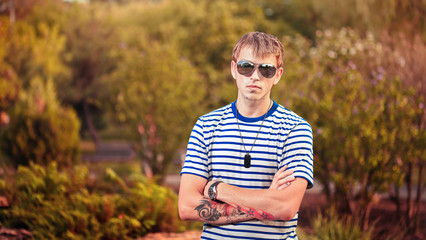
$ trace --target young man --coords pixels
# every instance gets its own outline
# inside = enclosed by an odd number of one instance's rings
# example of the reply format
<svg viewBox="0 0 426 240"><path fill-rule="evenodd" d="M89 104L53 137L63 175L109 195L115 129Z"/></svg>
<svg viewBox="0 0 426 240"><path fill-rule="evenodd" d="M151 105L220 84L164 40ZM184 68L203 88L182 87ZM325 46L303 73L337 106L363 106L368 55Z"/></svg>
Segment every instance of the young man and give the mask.
<svg viewBox="0 0 426 240"><path fill-rule="evenodd" d="M304 119L270 99L271 88L278 83L283 73L283 46L277 38L266 33L254 32L245 35L239 40L233 51L233 60L231 64L231 71L238 89L238 95L236 101L199 118L192 131L189 141L184 165L182 170L179 197L179 213L182 220L196 220L205 222L201 239L297 239L295 230L297 225L298 210L306 189L313 186L313 143L311 127Z"/></svg>

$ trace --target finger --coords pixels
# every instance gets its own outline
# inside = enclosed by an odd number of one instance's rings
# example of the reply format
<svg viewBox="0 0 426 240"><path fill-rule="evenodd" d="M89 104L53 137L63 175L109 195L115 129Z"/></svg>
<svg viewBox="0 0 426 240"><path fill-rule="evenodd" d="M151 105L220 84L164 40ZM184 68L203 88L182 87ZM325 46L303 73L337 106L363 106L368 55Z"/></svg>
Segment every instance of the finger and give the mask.
<svg viewBox="0 0 426 240"><path fill-rule="evenodd" d="M281 175L286 177L292 175L294 172L294 170L288 170L284 171L284 172L279 175Z"/></svg>
<svg viewBox="0 0 426 240"><path fill-rule="evenodd" d="M283 172L282 172L274 176L275 179L279 180L287 177L292 175L295 172L292 170L288 170Z"/></svg>
<svg viewBox="0 0 426 240"><path fill-rule="evenodd" d="M270 189L277 189L278 185L277 187L277 181L278 180L274 179L271 184L270 187Z"/></svg>
<svg viewBox="0 0 426 240"><path fill-rule="evenodd" d="M279 185L278 186L278 181L279 179L274 178L272 183L271 184L269 188L272 189L278 189Z"/></svg>
<svg viewBox="0 0 426 240"><path fill-rule="evenodd" d="M285 183L290 182L295 180L295 176L293 174L291 175L290 175L284 178L279 180L279 182Z"/></svg>
<svg viewBox="0 0 426 240"><path fill-rule="evenodd" d="M279 189L277 188L281 185L278 182L283 179L294 173L294 171L292 170L285 170L289 167L286 165L282 167L275 173L273 180L273 182L271 184L270 189Z"/></svg>
<svg viewBox="0 0 426 240"><path fill-rule="evenodd" d="M274 181L271 185L270 188L271 189L279 190L284 188L288 186L291 182L295 180L295 177L293 176L289 176L289 177L282 179Z"/></svg>
<svg viewBox="0 0 426 240"><path fill-rule="evenodd" d="M289 185L290 187L291 182L287 182L289 183L286 183L278 187L277 189L280 190L287 188Z"/></svg>
<svg viewBox="0 0 426 240"><path fill-rule="evenodd" d="M278 174L279 174L283 172L287 169L288 166L286 165L282 167L275 173Z"/></svg>
<svg viewBox="0 0 426 240"><path fill-rule="evenodd" d="M291 182L295 180L295 179L294 175L293 175L286 177L277 181L277 187L279 187L283 185Z"/></svg>

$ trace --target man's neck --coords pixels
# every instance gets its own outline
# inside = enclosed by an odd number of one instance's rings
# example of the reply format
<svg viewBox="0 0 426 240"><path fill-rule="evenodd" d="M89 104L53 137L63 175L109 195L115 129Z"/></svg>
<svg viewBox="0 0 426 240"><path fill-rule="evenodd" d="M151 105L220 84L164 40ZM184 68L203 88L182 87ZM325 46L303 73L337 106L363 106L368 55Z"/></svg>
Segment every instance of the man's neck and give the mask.
<svg viewBox="0 0 426 240"><path fill-rule="evenodd" d="M245 117L252 118L259 117L267 113L267 112L271 106L272 102L273 101L269 98L258 101L245 100L237 99L236 104L237 109L240 115L244 116Z"/></svg>

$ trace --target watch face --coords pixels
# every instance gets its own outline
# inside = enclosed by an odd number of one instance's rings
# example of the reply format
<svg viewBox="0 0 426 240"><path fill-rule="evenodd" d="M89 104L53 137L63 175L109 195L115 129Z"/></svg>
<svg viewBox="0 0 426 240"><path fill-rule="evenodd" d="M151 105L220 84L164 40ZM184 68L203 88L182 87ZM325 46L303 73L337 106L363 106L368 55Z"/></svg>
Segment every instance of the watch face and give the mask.
<svg viewBox="0 0 426 240"><path fill-rule="evenodd" d="M215 196L214 192L212 187L209 187L208 192L208 194L209 198L213 200Z"/></svg>

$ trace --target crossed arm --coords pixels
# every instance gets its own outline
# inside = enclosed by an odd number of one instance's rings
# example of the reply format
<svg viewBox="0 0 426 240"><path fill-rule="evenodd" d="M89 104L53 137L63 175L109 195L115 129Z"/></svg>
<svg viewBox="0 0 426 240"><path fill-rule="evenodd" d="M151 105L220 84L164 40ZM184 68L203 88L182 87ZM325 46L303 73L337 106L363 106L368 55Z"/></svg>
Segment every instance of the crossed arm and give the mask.
<svg viewBox="0 0 426 240"><path fill-rule="evenodd" d="M187 174L182 174L179 195L179 214L182 220L195 220L218 225L244 221L255 219L262 220L289 220L293 218L297 212L307 186L307 180L300 178L294 178L291 171L285 171L284 166L275 175L272 183L269 189L259 190L250 190L234 186L224 183L220 183L217 187L217 201L213 201L208 198L207 190L214 181L207 182L207 180L201 177L195 175Z"/></svg>

